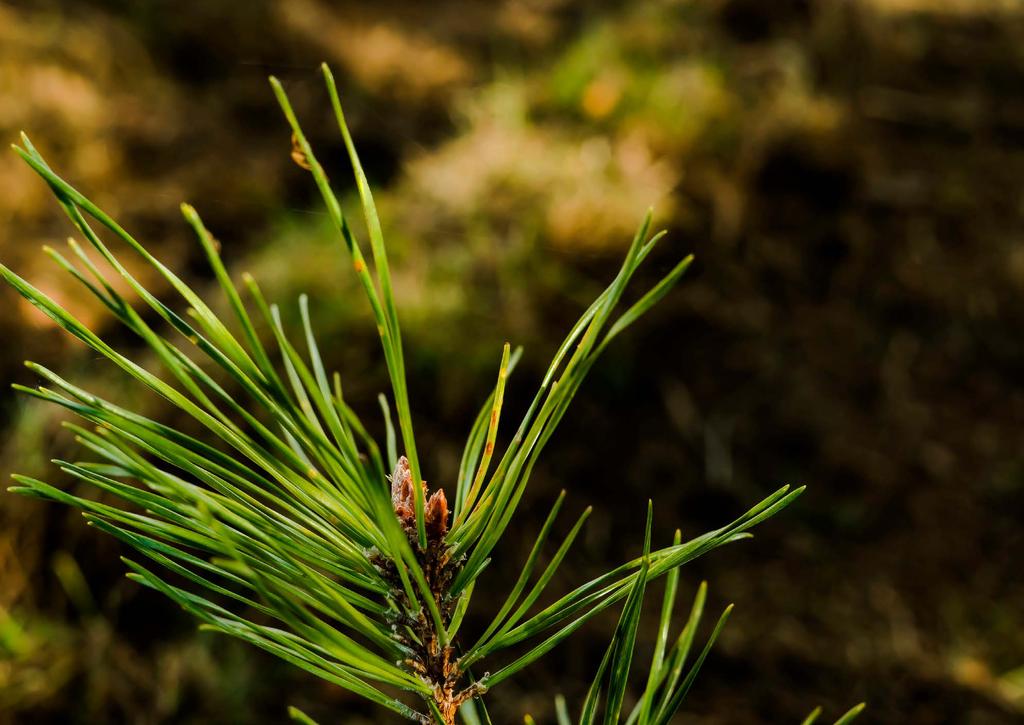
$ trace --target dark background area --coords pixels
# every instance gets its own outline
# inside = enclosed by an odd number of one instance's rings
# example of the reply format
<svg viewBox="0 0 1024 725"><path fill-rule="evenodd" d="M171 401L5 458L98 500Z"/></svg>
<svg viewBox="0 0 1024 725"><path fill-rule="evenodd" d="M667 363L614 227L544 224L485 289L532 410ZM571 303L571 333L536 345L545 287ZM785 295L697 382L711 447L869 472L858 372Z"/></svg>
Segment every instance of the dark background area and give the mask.
<svg viewBox="0 0 1024 725"><path fill-rule="evenodd" d="M1024 6L998 0L742 0L607 2L552 0L332 3L321 0L169 2L0 2L0 136L12 143L23 128L55 167L213 300L214 286L176 206L193 202L220 241L232 272L251 270L294 319L299 292L311 294L324 356L344 374L349 400L370 419L387 380L368 313L306 173L291 162L289 135L265 79L281 76L349 209L353 188L316 66L331 62L385 222L406 341L415 421L428 480L451 490L464 437L490 385L505 339L527 350L509 390L507 422L520 416L562 335L611 276L647 206L670 236L634 288L653 282L687 252L698 260L678 289L612 347L584 385L534 478L490 578L495 591L478 590L467 627L478 626L527 552L557 490L569 490L566 521L591 503L595 514L555 586L564 591L639 553L646 499L655 499L654 536L667 545L676 526L690 537L727 522L782 483L809 485L798 504L756 529L756 539L720 550L682 569L682 600L707 578L712 613L735 601L736 610L678 720L705 723L797 722L817 703L832 717L866 699L865 723L1010 723L1024 713L1024 523L1024 340ZM170 603L124 579L118 545L87 528L75 512L5 494L0 497L0 723L280 723L292 703L324 722L376 722L381 713L254 650L202 633ZM59 245L71 230L45 187L12 153L0 156L0 254L3 260L128 350L135 344L47 262L39 245ZM0 290L3 381L32 382L25 358L60 368L75 382L169 417L6 290ZM580 703L615 620L612 612L488 697L496 722L551 721L554 692ZM77 456L56 412L4 394L0 467L61 481L46 459ZM636 678L641 683L653 637L643 631Z"/></svg>

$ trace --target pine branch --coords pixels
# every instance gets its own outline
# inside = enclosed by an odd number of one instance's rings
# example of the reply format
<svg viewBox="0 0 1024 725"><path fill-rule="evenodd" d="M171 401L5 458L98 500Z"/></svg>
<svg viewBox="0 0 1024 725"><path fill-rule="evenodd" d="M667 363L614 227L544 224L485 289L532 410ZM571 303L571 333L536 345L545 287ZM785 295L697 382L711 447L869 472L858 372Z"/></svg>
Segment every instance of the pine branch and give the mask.
<svg viewBox="0 0 1024 725"><path fill-rule="evenodd" d="M463 638L461 627L480 579L516 513L535 465L585 378L607 346L670 291L691 264L688 256L623 312L619 310L628 285L664 234L649 235L651 213L644 218L616 276L574 325L557 351L528 410L503 453L495 458L505 387L522 351L504 345L496 384L469 433L454 490L453 521L444 490L427 491L414 435L400 326L382 227L329 70L322 67L327 91L355 176L371 249L372 271L279 80L270 82L292 132L294 159L313 176L374 316L391 385L398 431L386 396L379 397L387 438L381 447L344 399L341 375L326 369L306 295L299 298L301 329L294 338L251 276L238 288L221 258L218 245L193 206L181 205L234 319L221 320L200 295L88 198L52 170L25 135L15 151L47 183L83 241L69 240L69 255L47 248L46 253L150 350L157 364L151 370L122 353L43 291L0 264L0 276L64 330L199 426L201 433L187 433L89 392L39 364L27 363L43 383L15 389L63 408L85 423L67 425L92 461L53 461L66 474L109 495L100 502L18 474L10 490L77 507L92 527L117 538L147 561L125 560L130 578L169 597L209 629L241 639L417 723L453 723L460 708L466 722L490 723L482 695L539 659L597 614L623 600L621 619L585 705L583 722L593 722L601 699L606 702L605 722L620 721L643 599L650 582L667 574L658 638L644 695L626 722L665 723L684 698L729 610L686 675L682 674L705 600L702 586L684 631L670 648L667 639L680 565L748 535L746 531L781 510L804 490L781 488L727 526L653 551L650 506L642 555L536 609L589 517L589 507L577 519L542 571L535 571L567 495L558 496L523 567L501 566L515 583L482 632ZM143 286L105 239L136 256L169 285L175 299L163 300ZM513 646L521 650L514 660L478 677L473 673ZM396 689L419 701L412 706L392 694ZM311 723L307 715L292 709L293 720ZM569 722L563 700L558 721Z"/></svg>

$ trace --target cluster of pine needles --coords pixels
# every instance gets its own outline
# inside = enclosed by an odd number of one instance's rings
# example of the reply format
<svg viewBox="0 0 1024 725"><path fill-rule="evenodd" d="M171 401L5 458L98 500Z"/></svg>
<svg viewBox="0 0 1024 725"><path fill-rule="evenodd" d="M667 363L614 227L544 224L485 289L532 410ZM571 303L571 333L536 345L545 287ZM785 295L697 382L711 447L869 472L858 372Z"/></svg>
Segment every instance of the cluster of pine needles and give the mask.
<svg viewBox="0 0 1024 725"><path fill-rule="evenodd" d="M84 242L69 240L69 255L47 248L46 253L148 347L160 369L153 371L122 354L56 301L4 266L3 278L58 325L192 421L202 433L191 435L89 392L42 365L27 363L44 383L18 390L71 411L84 423L67 423L92 461L54 461L61 471L103 493L89 498L19 474L10 490L78 507L90 525L123 541L139 558L124 558L132 579L165 595L203 623L201 627L241 639L408 719L422 723L490 723L483 695L532 664L598 614L622 601L621 618L580 711L578 723L666 724L675 715L730 613L726 608L697 656L690 655L706 599L702 584L681 632L670 646L668 638L681 565L747 535L747 530L788 506L802 491L783 487L730 523L684 543L677 530L672 545L652 550L650 505L642 554L542 606L538 605L589 515L584 510L552 554L542 555L566 495L558 496L517 576L509 562L500 563L503 580L515 579L505 599L480 633L461 630L476 587L517 510L535 465L591 367L609 344L665 295L688 269L689 256L624 310L621 303L627 284L664 235L649 236L649 213L635 235L617 274L564 338L523 418L500 456L494 454L506 383L521 354L504 345L495 385L469 432L451 502L441 488L431 494L423 480L410 409L401 334L381 225L328 68L322 66L328 94L354 173L367 231L372 268L278 80L270 81L292 131L293 157L311 173L373 311L391 384L391 396L379 396L387 439L380 445L345 399L341 378L323 365L305 296L299 299L302 327L297 340L284 329L279 308L266 301L255 279L244 275L245 300L222 261L218 245L192 206L182 205L234 318L231 324L217 316L203 298L106 213L54 172L25 135L15 150L47 183ZM650 582L664 576L666 583L651 666L635 707L625 707L643 600ZM105 236L140 257L181 299L166 303L149 291L109 247ZM555 704L559 725L572 722L564 699ZM294 720L312 722L293 708Z"/></svg>

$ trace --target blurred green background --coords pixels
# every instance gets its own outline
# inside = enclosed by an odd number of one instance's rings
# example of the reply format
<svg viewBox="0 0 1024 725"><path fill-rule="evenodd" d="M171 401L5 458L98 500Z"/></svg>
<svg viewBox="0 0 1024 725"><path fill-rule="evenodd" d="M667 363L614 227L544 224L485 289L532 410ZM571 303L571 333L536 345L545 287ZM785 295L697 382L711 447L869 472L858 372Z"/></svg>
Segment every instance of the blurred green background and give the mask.
<svg viewBox="0 0 1024 725"><path fill-rule="evenodd" d="M490 385L505 339L527 348L505 404L515 420L567 327L609 278L648 204L671 237L643 274L653 282L686 252L698 256L693 273L595 368L538 470L502 555L521 562L557 490L569 489L568 511L596 510L558 586L575 585L639 551L645 500L655 498L655 535L666 544L678 525L688 537L721 524L782 483L807 483L807 495L744 542L682 569L684 593L709 579L709 607L738 606L679 720L696 723L794 722L818 703L831 715L867 699L866 723L1018 723L1024 713L1024 337L1024 5L1014 0L549 0L328 2L324 0L0 2L0 136L11 142L24 128L55 167L212 298L214 285L176 207L192 202L218 237L232 271L251 271L294 318L299 291L311 293L324 354L343 373L349 400L369 418L387 381L369 315L307 175L289 159L289 135L265 80L270 72L281 77L351 210L353 189L316 66L332 63L390 240L426 476L450 490L465 434ZM325 722L377 723L381 713L252 649L203 633L177 608L124 579L117 546L63 508L1 494L0 499L0 723L272 723L293 703ZM58 244L72 231L44 186L12 153L0 155L0 257L128 350L136 345L46 261L39 245ZM167 415L4 288L0 290L3 381L34 382L21 360L36 359L156 415ZM579 703L613 623L613 612L489 698L496 723L551 719L553 692ZM76 455L57 413L3 393L0 467L60 480L45 460ZM473 607L483 613L508 584L499 569ZM641 662L649 658L650 631L642 636Z"/></svg>

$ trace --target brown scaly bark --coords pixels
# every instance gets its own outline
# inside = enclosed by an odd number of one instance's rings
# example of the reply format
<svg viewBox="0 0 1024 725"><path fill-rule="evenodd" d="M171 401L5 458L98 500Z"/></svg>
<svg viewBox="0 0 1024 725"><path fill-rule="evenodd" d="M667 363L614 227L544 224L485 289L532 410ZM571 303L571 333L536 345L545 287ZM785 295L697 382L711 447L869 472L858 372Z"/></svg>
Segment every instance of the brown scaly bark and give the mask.
<svg viewBox="0 0 1024 725"><path fill-rule="evenodd" d="M451 560L450 552L444 540L448 527L448 508L444 492L440 488L428 497L427 483L420 481L425 501L424 520L427 537L426 549L419 549L416 526L413 482L408 461L403 455L398 461L391 479L392 502L395 513L413 548L446 627L450 624L454 605L446 596L452 580L459 570L459 564ZM402 614L395 622L395 638L414 653L403 665L423 678L434 688L434 701L443 719L438 723L435 716L424 716L424 725L454 725L457 711L460 705L481 692L476 686L459 687L463 676L453 644L441 647L432 617L421 608L416 618ZM400 605L403 612L411 609L394 564L378 556L373 559L391 586L391 594Z"/></svg>

